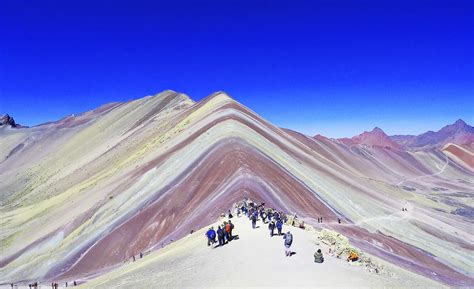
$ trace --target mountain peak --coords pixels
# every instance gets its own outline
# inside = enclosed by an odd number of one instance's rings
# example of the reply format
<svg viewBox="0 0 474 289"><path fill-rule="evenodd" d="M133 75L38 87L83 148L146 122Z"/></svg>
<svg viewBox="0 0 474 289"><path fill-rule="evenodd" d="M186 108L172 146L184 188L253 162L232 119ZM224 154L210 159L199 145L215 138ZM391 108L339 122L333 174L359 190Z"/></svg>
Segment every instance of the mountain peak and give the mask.
<svg viewBox="0 0 474 289"><path fill-rule="evenodd" d="M374 127L374 128L370 133L382 134L386 135L384 131L380 128L378 127Z"/></svg>
<svg viewBox="0 0 474 289"><path fill-rule="evenodd" d="M6 125L10 125L12 127L17 127L17 125L14 119L10 115L6 114L4 115L0 115L0 126Z"/></svg>
<svg viewBox="0 0 474 289"><path fill-rule="evenodd" d="M351 138L338 139L345 144L350 146L355 145L363 145L375 147L382 147L394 149L400 149L400 146L395 142L391 140L389 136L379 127L375 127L372 131L366 131L358 135Z"/></svg>
<svg viewBox="0 0 474 289"><path fill-rule="evenodd" d="M464 121L462 119L458 119L457 121L452 124L456 127L465 127L469 125Z"/></svg>
<svg viewBox="0 0 474 289"><path fill-rule="evenodd" d="M158 98L162 97L163 98L167 97L174 96L174 98L179 100L182 101L190 102L194 103L194 101L187 95L183 93L178 92L173 90L164 90L164 91L157 93L156 94L147 96L147 97L156 98L154 97Z"/></svg>
<svg viewBox="0 0 474 289"><path fill-rule="evenodd" d="M438 132L444 131L447 130L472 130L473 127L472 127L465 122L464 120L460 119L458 119L452 124L447 125L442 128Z"/></svg>
<svg viewBox="0 0 474 289"><path fill-rule="evenodd" d="M209 99L219 98L224 99L229 101L230 100L235 101L229 94L224 91L217 91L213 93L209 96Z"/></svg>
<svg viewBox="0 0 474 289"><path fill-rule="evenodd" d="M236 103L240 104L236 101L229 95L226 92L222 91L217 91L209 95L200 101L199 102L200 106L209 105L213 107L216 106L216 107L225 105L231 103Z"/></svg>

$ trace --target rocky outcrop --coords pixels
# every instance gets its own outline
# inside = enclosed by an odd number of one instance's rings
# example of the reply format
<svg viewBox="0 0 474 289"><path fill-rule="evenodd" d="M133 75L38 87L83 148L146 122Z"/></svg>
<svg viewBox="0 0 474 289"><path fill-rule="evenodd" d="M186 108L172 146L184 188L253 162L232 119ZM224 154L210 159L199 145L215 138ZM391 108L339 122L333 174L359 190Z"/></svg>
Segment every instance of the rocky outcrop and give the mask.
<svg viewBox="0 0 474 289"><path fill-rule="evenodd" d="M7 114L3 115L0 115L0 126L8 125L12 127L16 127L18 126L13 118Z"/></svg>

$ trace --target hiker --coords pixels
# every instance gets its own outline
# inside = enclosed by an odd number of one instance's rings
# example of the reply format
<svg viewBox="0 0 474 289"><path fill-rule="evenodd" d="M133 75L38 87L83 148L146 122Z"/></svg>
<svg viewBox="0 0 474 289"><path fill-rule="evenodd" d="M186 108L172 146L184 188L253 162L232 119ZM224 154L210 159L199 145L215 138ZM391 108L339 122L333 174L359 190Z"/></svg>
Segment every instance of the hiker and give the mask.
<svg viewBox="0 0 474 289"><path fill-rule="evenodd" d="M140 259L143 258L143 254L144 253L140 252Z"/></svg>
<svg viewBox="0 0 474 289"><path fill-rule="evenodd" d="M268 227L270 231L270 235L272 238L274 234L275 224L273 221L270 221Z"/></svg>
<svg viewBox="0 0 474 289"><path fill-rule="evenodd" d="M137 261L136 260L134 254L133 257L133 262Z"/></svg>
<svg viewBox="0 0 474 289"><path fill-rule="evenodd" d="M257 216L257 212L255 211L252 215L251 219L252 221L252 228L254 228L255 230L256 226Z"/></svg>
<svg viewBox="0 0 474 289"><path fill-rule="evenodd" d="M281 219L278 219L276 225L278 231L278 235L281 235L282 231L282 229L283 223Z"/></svg>
<svg viewBox="0 0 474 289"><path fill-rule="evenodd" d="M358 254L355 251L351 250L349 255L347 259L348 262L353 262L358 260L359 258Z"/></svg>
<svg viewBox="0 0 474 289"><path fill-rule="evenodd" d="M230 220L233 216L230 209L228 211L228 217Z"/></svg>
<svg viewBox="0 0 474 289"><path fill-rule="evenodd" d="M74 286L77 286L77 284L75 280L73 283Z"/></svg>
<svg viewBox="0 0 474 289"><path fill-rule="evenodd" d="M342 219L338 218L338 223L341 224L341 220Z"/></svg>
<svg viewBox="0 0 474 289"><path fill-rule="evenodd" d="M260 212L260 216L262 220L262 221L265 225L266 221L265 223L266 218L266 214L264 210L261 210Z"/></svg>
<svg viewBox="0 0 474 289"><path fill-rule="evenodd" d="M231 239L230 234L231 230L231 226L230 223L225 222L225 236L228 243Z"/></svg>
<svg viewBox="0 0 474 289"><path fill-rule="evenodd" d="M221 226L224 233L224 244L226 244L228 240L227 237L228 237L226 231L227 222L225 221L224 221Z"/></svg>
<svg viewBox="0 0 474 289"><path fill-rule="evenodd" d="M317 263L323 263L324 261L323 255L321 251L321 249L318 249L314 254L314 262Z"/></svg>
<svg viewBox="0 0 474 289"><path fill-rule="evenodd" d="M290 248L292 244L293 238L293 237L290 231L289 231L283 236L285 248L285 253L287 257L291 256L291 250Z"/></svg>
<svg viewBox="0 0 474 289"><path fill-rule="evenodd" d="M232 232L234 228L234 225L231 221L230 219L229 222L230 227L229 236L231 241L233 238Z"/></svg>
<svg viewBox="0 0 474 289"><path fill-rule="evenodd" d="M305 229L305 225L303 220L299 225L299 228L304 229Z"/></svg>
<svg viewBox="0 0 474 289"><path fill-rule="evenodd" d="M219 245L220 247L224 245L224 230L220 227L222 226L218 226L217 234L218 238Z"/></svg>
<svg viewBox="0 0 474 289"><path fill-rule="evenodd" d="M68 282L67 281L65 285L66 285L67 288L68 286Z"/></svg>
<svg viewBox="0 0 474 289"><path fill-rule="evenodd" d="M208 246L210 246L215 243L216 232L214 230L212 226L207 232L206 235L208 239Z"/></svg>
<svg viewBox="0 0 474 289"><path fill-rule="evenodd" d="M328 253L330 256L334 256L335 252L330 248L329 247Z"/></svg>

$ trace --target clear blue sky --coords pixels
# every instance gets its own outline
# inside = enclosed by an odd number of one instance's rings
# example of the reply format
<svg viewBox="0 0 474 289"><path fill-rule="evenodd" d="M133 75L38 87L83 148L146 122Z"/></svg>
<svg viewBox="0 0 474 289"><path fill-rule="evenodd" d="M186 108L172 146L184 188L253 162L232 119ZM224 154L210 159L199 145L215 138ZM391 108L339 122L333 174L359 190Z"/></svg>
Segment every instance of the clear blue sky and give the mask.
<svg viewBox="0 0 474 289"><path fill-rule="evenodd" d="M192 1L43 1L4 0L0 2L0 113L9 113L21 124L32 125L91 109L108 102L129 100L168 89L184 92L197 101L215 91L224 90L238 100L275 124L312 134L320 133L329 137L350 136L378 125L389 134L416 133L438 128L461 117L471 125L474 121L473 101L474 95L474 1L415 1L318 1L262 1L258 0Z"/></svg>

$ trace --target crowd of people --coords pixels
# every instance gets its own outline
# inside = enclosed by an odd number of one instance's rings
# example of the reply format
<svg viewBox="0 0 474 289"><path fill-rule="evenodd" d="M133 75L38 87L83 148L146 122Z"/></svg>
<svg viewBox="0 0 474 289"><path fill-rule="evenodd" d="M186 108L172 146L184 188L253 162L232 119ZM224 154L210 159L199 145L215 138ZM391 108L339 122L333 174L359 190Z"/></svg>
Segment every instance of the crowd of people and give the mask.
<svg viewBox="0 0 474 289"><path fill-rule="evenodd" d="M249 218L254 229L259 228L256 224L257 220L261 220L264 224L268 224L269 233L271 238L276 235L281 236L282 234L283 224L288 221L287 215L280 211L278 211L272 208L266 208L264 203L258 204L255 202L246 199L235 205L234 210L238 217L245 216ZM217 231L212 227L209 228L206 233L207 241L207 246L220 247L233 240L237 236L233 236L232 232L234 228L234 225L230 219L234 217L230 209L226 216L228 217L228 221L224 221L222 225L218 225ZM285 252L286 256L291 256L291 252L290 248L293 240L293 235L288 231L284 236ZM217 242L219 244L214 246Z"/></svg>
<svg viewBox="0 0 474 289"><path fill-rule="evenodd" d="M256 221L261 220L264 224L268 224L268 228L270 237L283 235L285 254L288 257L292 256L291 246L293 242L293 236L291 232L282 233L283 225L286 224L304 229L305 227L304 222L297 221L297 215L288 215L273 208L266 207L264 202L258 203L249 199L245 199L239 202L234 205L234 211L238 217L244 216L248 217L251 222L252 228L259 228ZM232 211L228 209L228 213L223 215L228 217L228 220L217 226L217 231L212 226L206 231L207 242L208 246L221 247L227 244L238 237L233 235L234 225L231 220L233 217ZM320 248L314 254L314 263L324 263L324 258ZM346 261L352 262L357 261L359 257L356 252L351 251ZM29 289L38 288L38 282L29 284ZM59 284L53 282L50 288L57 289ZM71 284L65 283L65 288L69 285L77 286L76 280ZM324 218L318 217L318 223L322 223ZM145 255L140 251L139 256L140 260ZM133 255L131 260L136 261L135 255ZM341 219L338 217L338 223L341 224ZM11 282L11 288L14 288L14 284ZM406 207L401 209L406 212Z"/></svg>
<svg viewBox="0 0 474 289"><path fill-rule="evenodd" d="M218 246L220 247L226 244L231 241L235 238L232 233L234 226L230 219L234 216L229 212L229 219L228 221L224 221L222 225L218 225L217 230L218 231L214 230L214 227L210 227L206 233L207 238L208 242L208 246L214 245L214 244L218 242ZM216 240L217 237L217 242Z"/></svg>
<svg viewBox="0 0 474 289"><path fill-rule="evenodd" d="M284 224L298 227L304 229L305 225L304 222L298 220L296 215L290 215L272 208L266 207L264 202L258 203L248 199L244 199L244 200L235 204L233 210L237 215L239 217L243 216L247 217L250 221L253 229L259 228L256 221L261 220L263 224L268 224L268 228L270 237L283 235L285 251L285 256L290 257L295 253L291 251L291 246L293 242L293 236L291 232L282 233ZM231 221L233 211L229 210L228 213L223 215L228 217L228 221L224 221L223 224L218 226L217 231L214 230L214 227L210 227L206 233L207 240L209 246L213 245L218 242L217 247L223 246L233 239L232 230L234 229L234 225ZM321 249L317 249L314 255L314 263L324 263L324 258ZM347 259L348 262L353 262L359 259L358 253L351 251ZM318 224L323 222L322 216L317 218ZM341 219L338 217L338 223L341 224Z"/></svg>
<svg viewBox="0 0 474 289"><path fill-rule="evenodd" d="M283 224L287 222L288 218L286 214L273 208L265 207L265 203L257 203L246 199L236 205L237 215L243 214L249 218L252 224L252 228L257 228L256 223L259 218L264 224L268 224L269 233L272 238L275 234L275 228L277 231L277 235L280 236L282 235ZM285 250L285 256L290 257L292 254L291 250L291 246L293 241L293 236L289 230L288 232L283 235Z"/></svg>
<svg viewBox="0 0 474 289"><path fill-rule="evenodd" d="M37 282L33 282L35 283L29 283L28 285L29 289L38 289L39 287L39 283ZM59 288L59 284L55 282L52 282L51 284L51 288L53 289L57 289ZM70 284L67 282L65 282L65 287L68 287L68 285L77 286L77 282L75 281L74 281ZM18 285L13 284L15 283L10 283L10 285L12 289L18 287Z"/></svg>
<svg viewBox="0 0 474 289"><path fill-rule="evenodd" d="M250 200L246 199L236 204L234 210L238 217L245 216L249 218L254 229L258 228L257 221L261 220L264 224L268 224L269 233L271 238L276 235L282 236L283 224L288 221L287 215L280 211L278 211L272 208L266 208L264 203L259 204ZM223 222L223 224L218 226L217 231L212 227L209 228L206 233L208 247L211 246L218 242L218 245L213 247L219 247L224 245L231 241L235 236L231 235L235 225L230 221L233 216L230 209L227 214L228 220ZM293 240L293 236L289 230L288 232L283 235L286 256L292 256L291 247Z"/></svg>

